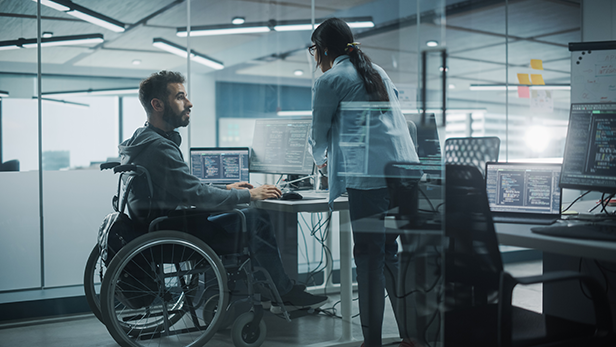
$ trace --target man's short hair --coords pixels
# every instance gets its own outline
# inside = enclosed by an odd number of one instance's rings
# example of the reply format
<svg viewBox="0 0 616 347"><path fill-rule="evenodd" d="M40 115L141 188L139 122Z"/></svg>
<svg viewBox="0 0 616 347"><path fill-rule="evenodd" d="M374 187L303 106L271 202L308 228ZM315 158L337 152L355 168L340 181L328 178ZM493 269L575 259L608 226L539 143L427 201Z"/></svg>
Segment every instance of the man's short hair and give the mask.
<svg viewBox="0 0 616 347"><path fill-rule="evenodd" d="M185 78L181 73L163 70L152 75L140 83L139 92L139 99L147 114L149 115L153 110L151 103L152 99L156 98L166 103L168 96L168 91L167 87L169 83L185 83Z"/></svg>

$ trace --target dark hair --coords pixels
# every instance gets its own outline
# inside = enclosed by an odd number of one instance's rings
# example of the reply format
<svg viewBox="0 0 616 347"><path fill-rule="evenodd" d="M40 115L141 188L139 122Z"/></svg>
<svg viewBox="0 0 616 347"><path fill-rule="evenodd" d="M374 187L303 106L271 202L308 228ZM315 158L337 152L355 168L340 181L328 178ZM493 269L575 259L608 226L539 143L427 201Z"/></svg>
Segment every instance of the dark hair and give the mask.
<svg viewBox="0 0 616 347"><path fill-rule="evenodd" d="M356 69L362 80L367 92L370 96L371 101L389 101L388 93L382 78L372 64L370 58L357 48L347 50L347 44L354 42L352 31L346 22L338 18L329 18L322 23L316 28L311 37L311 41L316 45L317 53L317 65L320 65L323 60L326 48L329 55L334 58L345 54L349 55L350 60Z"/></svg>
<svg viewBox="0 0 616 347"><path fill-rule="evenodd" d="M140 83L139 92L139 99L147 114L149 115L153 110L151 103L150 103L152 99L156 98L164 102L166 102L169 93L167 87L169 83L184 83L185 79L181 73L163 70L157 73L155 73Z"/></svg>

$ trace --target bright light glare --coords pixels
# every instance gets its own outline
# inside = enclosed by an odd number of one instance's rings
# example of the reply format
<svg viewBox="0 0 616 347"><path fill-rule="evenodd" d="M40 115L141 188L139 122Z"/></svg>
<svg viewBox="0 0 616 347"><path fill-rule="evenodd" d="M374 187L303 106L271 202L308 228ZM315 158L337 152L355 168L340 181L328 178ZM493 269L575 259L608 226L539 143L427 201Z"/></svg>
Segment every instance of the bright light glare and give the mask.
<svg viewBox="0 0 616 347"><path fill-rule="evenodd" d="M232 24L236 25L240 25L245 23L245 18L241 17L234 17L232 20Z"/></svg>
<svg viewBox="0 0 616 347"><path fill-rule="evenodd" d="M525 140L526 144L533 152L540 153L544 151L547 147L551 139L551 133L549 129L543 126L531 126L527 131L525 136Z"/></svg>

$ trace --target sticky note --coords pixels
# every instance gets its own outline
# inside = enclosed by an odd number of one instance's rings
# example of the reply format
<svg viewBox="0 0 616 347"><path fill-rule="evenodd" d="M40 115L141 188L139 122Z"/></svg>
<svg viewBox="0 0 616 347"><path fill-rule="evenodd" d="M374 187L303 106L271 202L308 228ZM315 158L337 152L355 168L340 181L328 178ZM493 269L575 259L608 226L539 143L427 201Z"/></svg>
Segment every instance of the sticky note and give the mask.
<svg viewBox="0 0 616 347"><path fill-rule="evenodd" d="M543 79L541 74L531 74L531 80L533 85L545 85L545 83Z"/></svg>
<svg viewBox="0 0 616 347"><path fill-rule="evenodd" d="M543 70L542 61L543 60L537 59L531 59L530 64L532 69L541 70Z"/></svg>
<svg viewBox="0 0 616 347"><path fill-rule="evenodd" d="M529 74L519 73L517 75L519 83L519 84L523 84L530 85L531 83L529 78Z"/></svg>
<svg viewBox="0 0 616 347"><path fill-rule="evenodd" d="M518 86L518 97L521 98L530 98L530 91L529 87L523 86Z"/></svg>

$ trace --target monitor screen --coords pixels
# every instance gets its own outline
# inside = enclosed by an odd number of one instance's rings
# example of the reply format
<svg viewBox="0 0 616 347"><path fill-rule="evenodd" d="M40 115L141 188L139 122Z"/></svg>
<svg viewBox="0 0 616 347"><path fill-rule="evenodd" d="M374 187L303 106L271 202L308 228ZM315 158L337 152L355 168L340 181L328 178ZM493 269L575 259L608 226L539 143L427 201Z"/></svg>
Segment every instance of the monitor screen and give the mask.
<svg viewBox="0 0 616 347"><path fill-rule="evenodd" d="M561 171L561 165L546 163L503 163L487 162L486 167L486 190L491 212L507 212L553 214L560 214L561 200L561 192L558 183Z"/></svg>
<svg viewBox="0 0 616 347"><path fill-rule="evenodd" d="M434 113L426 113L423 118L421 114L404 114L414 143L416 146L416 150L424 172L440 176L442 168L442 159L440 142Z"/></svg>
<svg viewBox="0 0 616 347"><path fill-rule="evenodd" d="M249 181L249 148L190 148L191 173L200 179L203 183L225 185L237 182Z"/></svg>
<svg viewBox="0 0 616 347"><path fill-rule="evenodd" d="M311 128L312 119L308 117L300 118L277 118L257 119L255 125L250 166L252 172L258 172L274 174L287 174L310 175L313 171L313 159L309 149L309 145L308 140Z"/></svg>
<svg viewBox="0 0 616 347"><path fill-rule="evenodd" d="M573 103L571 107L568 129L565 146L560 184L564 188L590 190L604 192L616 192L616 103Z"/></svg>

